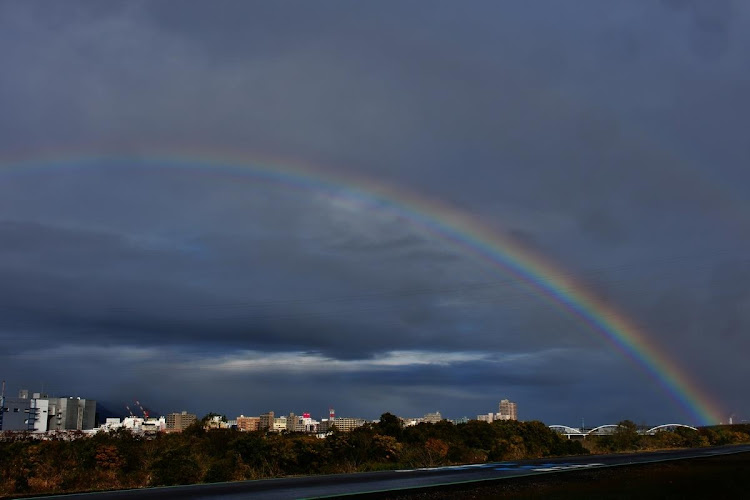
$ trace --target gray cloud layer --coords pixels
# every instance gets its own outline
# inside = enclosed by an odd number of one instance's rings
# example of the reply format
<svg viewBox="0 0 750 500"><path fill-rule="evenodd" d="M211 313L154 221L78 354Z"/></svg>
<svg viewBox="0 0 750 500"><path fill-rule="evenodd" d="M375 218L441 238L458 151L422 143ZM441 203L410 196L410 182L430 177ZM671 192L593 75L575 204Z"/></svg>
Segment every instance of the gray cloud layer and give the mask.
<svg viewBox="0 0 750 500"><path fill-rule="evenodd" d="M159 409L256 413L267 410L323 412L332 403L343 413L376 417L382 410L408 414L438 410L453 416L490 411L503 396L519 400L522 416L570 424L629 418L653 422L691 419L632 365L586 327L457 246L394 214L227 170L197 170L134 160L161 151L244 151L244 157L274 157L331 167L330 171L361 175L461 208L497 230L548 256L640 327L729 412L747 419L750 409L741 396L750 321L747 250L750 242L747 165L749 8L741 1L557 2L380 2L373 4L342 2L0 2L0 165L19 157L103 156L95 163L0 169L0 365L12 386L48 385L120 404L136 393ZM309 367L309 381L284 363L263 365L267 359Z"/></svg>

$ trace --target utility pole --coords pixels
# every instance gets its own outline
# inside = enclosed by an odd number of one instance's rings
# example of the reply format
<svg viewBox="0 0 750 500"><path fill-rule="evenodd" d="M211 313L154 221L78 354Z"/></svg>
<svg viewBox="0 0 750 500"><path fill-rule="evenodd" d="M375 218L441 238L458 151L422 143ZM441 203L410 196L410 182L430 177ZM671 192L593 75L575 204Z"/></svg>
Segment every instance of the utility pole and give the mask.
<svg viewBox="0 0 750 500"><path fill-rule="evenodd" d="M2 388L0 392L0 431L4 430L3 429L3 416L5 409L5 380L2 380Z"/></svg>

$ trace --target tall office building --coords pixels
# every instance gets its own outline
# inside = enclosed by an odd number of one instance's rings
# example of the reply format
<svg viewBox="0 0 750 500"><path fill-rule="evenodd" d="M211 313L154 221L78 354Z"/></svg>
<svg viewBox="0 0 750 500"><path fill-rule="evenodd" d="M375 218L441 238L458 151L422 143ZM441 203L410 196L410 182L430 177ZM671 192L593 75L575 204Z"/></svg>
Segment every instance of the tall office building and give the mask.
<svg viewBox="0 0 750 500"><path fill-rule="evenodd" d="M191 414L186 411L182 411L181 413L171 413L166 416L166 431L179 432L184 430L193 423L197 421L197 417L195 414Z"/></svg>
<svg viewBox="0 0 750 500"><path fill-rule="evenodd" d="M5 398L3 426L1 430L28 431L38 432L72 430L86 430L95 428L96 401L77 397L65 397L57 398L35 393L30 398L28 390L21 390L18 398Z"/></svg>
<svg viewBox="0 0 750 500"><path fill-rule="evenodd" d="M83 399L78 397L48 398L48 426L47 430L78 430L93 429L95 425L96 401Z"/></svg>
<svg viewBox="0 0 750 500"><path fill-rule="evenodd" d="M502 399L499 404L499 412L496 420L517 420L517 404L506 399Z"/></svg>
<svg viewBox="0 0 750 500"><path fill-rule="evenodd" d="M275 414L272 410L268 412L260 415L259 420L259 430L267 430L272 429L274 425Z"/></svg>

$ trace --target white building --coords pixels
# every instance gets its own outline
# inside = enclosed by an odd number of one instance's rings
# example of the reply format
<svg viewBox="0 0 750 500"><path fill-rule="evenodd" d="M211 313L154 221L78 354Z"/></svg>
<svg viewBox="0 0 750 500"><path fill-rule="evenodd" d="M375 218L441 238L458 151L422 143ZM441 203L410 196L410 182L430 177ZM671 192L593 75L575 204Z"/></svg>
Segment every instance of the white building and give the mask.
<svg viewBox="0 0 750 500"><path fill-rule="evenodd" d="M443 419L440 412L438 411L437 411L433 413L428 413L424 415L422 421L428 423L434 423L432 424L439 422Z"/></svg>
<svg viewBox="0 0 750 500"><path fill-rule="evenodd" d="M84 430L93 429L95 424L96 401L77 397L52 397L34 392L30 398L28 390L20 390L18 398L5 398L5 404L3 408L2 430L26 431L39 432L69 430Z"/></svg>
<svg viewBox="0 0 750 500"><path fill-rule="evenodd" d="M104 424L96 429L97 432L105 432L114 431L120 429L126 429L135 434L151 434L166 431L166 421L165 417L143 419L143 417L131 416L123 419L121 422L119 418L107 418Z"/></svg>
<svg viewBox="0 0 750 500"><path fill-rule="evenodd" d="M273 419L273 423L271 429L269 429L275 432L280 432L286 430L287 430L287 418L284 416L280 416L282 417L277 417Z"/></svg>
<svg viewBox="0 0 750 500"><path fill-rule="evenodd" d="M497 420L517 420L517 404L506 399L502 399L499 404L499 411Z"/></svg>
<svg viewBox="0 0 750 500"><path fill-rule="evenodd" d="M34 418L33 425L34 432L45 432L48 430L49 400L45 399L32 399L30 402L30 419ZM32 417L33 412L34 417Z"/></svg>

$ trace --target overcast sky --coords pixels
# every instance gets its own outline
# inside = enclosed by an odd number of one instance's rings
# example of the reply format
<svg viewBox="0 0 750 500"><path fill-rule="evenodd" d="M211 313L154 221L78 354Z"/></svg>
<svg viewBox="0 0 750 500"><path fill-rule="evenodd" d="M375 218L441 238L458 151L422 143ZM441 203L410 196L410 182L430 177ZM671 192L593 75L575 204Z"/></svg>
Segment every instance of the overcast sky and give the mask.
<svg viewBox="0 0 750 500"><path fill-rule="evenodd" d="M645 373L579 320L561 312L513 278L385 205L347 201L352 192L307 189L214 164L199 169L155 161L156 153L185 157L204 150L217 158L273 159L280 165L312 165L332 179L355 176L452 207L547 258L644 331L729 417L750 419L747 391L750 314L750 140L750 4L742 0L502 1L65 1L0 0L0 374L10 388L95 398L117 413L137 398L155 410L255 415L266 411L325 414L332 405L339 415L376 418L385 411L411 417L438 410L450 418L496 411L500 398L518 402L520 418L571 425L620 421L697 423Z"/></svg>

